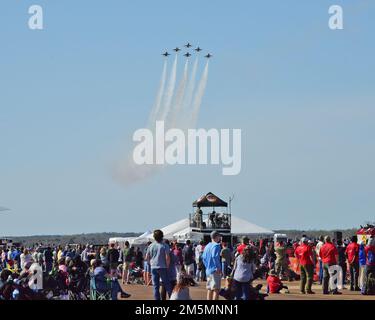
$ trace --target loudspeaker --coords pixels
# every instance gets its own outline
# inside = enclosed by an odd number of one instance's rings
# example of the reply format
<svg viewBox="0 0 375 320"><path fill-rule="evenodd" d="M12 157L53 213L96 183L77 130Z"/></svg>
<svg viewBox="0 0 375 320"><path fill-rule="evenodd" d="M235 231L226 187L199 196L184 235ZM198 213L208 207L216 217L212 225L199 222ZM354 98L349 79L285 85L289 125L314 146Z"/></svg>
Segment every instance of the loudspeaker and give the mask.
<svg viewBox="0 0 375 320"><path fill-rule="evenodd" d="M342 240L343 236L342 232L340 231L335 231L333 237L336 241L341 240Z"/></svg>

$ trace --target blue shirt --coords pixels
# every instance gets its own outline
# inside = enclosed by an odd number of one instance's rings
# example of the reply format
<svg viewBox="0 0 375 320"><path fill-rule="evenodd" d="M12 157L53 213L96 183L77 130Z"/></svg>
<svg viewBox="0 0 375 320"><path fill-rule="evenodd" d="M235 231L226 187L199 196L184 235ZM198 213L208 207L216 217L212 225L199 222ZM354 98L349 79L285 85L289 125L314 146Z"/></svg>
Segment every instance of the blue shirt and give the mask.
<svg viewBox="0 0 375 320"><path fill-rule="evenodd" d="M360 266L362 266L366 265L366 258L365 247L363 243L361 245L360 243L359 252L359 262Z"/></svg>
<svg viewBox="0 0 375 320"><path fill-rule="evenodd" d="M167 244L155 242L151 244L150 245L147 250L147 254L150 258L150 264L152 269L158 269L167 268L166 257L167 254L169 254L169 248Z"/></svg>
<svg viewBox="0 0 375 320"><path fill-rule="evenodd" d="M203 264L205 265L206 269L206 275L210 275L214 273L215 271L219 271L221 270L221 266L220 257L221 247L219 243L211 242L205 247L202 257Z"/></svg>

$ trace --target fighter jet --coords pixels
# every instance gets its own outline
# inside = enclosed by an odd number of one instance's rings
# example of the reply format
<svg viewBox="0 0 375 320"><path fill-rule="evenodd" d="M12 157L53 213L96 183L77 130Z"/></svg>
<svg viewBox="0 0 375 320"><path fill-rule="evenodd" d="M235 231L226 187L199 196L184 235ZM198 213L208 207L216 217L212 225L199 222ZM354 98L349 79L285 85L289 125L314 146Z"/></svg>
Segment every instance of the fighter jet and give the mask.
<svg viewBox="0 0 375 320"><path fill-rule="evenodd" d="M191 55L188 51L184 56L188 58L191 56Z"/></svg>
<svg viewBox="0 0 375 320"><path fill-rule="evenodd" d="M202 51L202 50L199 46L195 49L194 50L198 52Z"/></svg>
<svg viewBox="0 0 375 320"><path fill-rule="evenodd" d="M209 53L204 57L208 59L212 57L213 56Z"/></svg>
<svg viewBox="0 0 375 320"><path fill-rule="evenodd" d="M177 47L174 49L173 49L176 53L180 51L181 49Z"/></svg>
<svg viewBox="0 0 375 320"><path fill-rule="evenodd" d="M192 46L189 42L184 46L187 48L193 47Z"/></svg>
<svg viewBox="0 0 375 320"><path fill-rule="evenodd" d="M167 51L161 55L164 55L162 56L168 57L170 55Z"/></svg>

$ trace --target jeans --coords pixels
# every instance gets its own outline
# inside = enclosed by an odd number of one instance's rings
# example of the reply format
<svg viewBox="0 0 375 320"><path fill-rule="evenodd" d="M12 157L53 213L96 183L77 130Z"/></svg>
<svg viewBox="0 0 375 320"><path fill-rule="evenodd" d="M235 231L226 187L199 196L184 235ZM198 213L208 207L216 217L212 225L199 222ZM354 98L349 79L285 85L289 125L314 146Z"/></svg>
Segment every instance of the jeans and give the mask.
<svg viewBox="0 0 375 320"><path fill-rule="evenodd" d="M301 273L300 292L311 292L312 285L313 281L313 277L314 269L313 265L300 265Z"/></svg>
<svg viewBox="0 0 375 320"><path fill-rule="evenodd" d="M161 268L157 269L155 268L151 268L151 272L153 288L154 299L157 300L161 300L160 291L159 292L160 286L160 279L162 280L163 284L165 287L165 289L168 294L168 296L170 296L172 292L171 288L171 284L168 278L167 273L167 268Z"/></svg>
<svg viewBox="0 0 375 320"><path fill-rule="evenodd" d="M359 264L357 263L352 263L354 264L350 264L350 269L349 267L350 273L350 286L351 290L353 290L358 289L359 285L358 283L359 273Z"/></svg>
<svg viewBox="0 0 375 320"><path fill-rule="evenodd" d="M319 260L319 283L322 284L323 280L323 264L321 260Z"/></svg>
<svg viewBox="0 0 375 320"><path fill-rule="evenodd" d="M250 283L248 282L239 282L235 280L234 281L236 295L235 293L235 299L238 300L249 300L250 292Z"/></svg>

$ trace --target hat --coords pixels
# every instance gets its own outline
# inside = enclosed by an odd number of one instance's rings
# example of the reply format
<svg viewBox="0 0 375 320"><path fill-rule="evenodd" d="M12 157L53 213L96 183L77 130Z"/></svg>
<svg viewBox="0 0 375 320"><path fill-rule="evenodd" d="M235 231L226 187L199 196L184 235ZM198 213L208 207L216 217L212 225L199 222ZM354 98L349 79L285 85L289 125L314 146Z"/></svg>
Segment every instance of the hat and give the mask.
<svg viewBox="0 0 375 320"><path fill-rule="evenodd" d="M213 239L220 236L221 238L221 234L217 231L212 231L210 235L211 237L211 239Z"/></svg>
<svg viewBox="0 0 375 320"><path fill-rule="evenodd" d="M309 241L307 237L302 237L301 239L301 243L308 243L308 241Z"/></svg>

